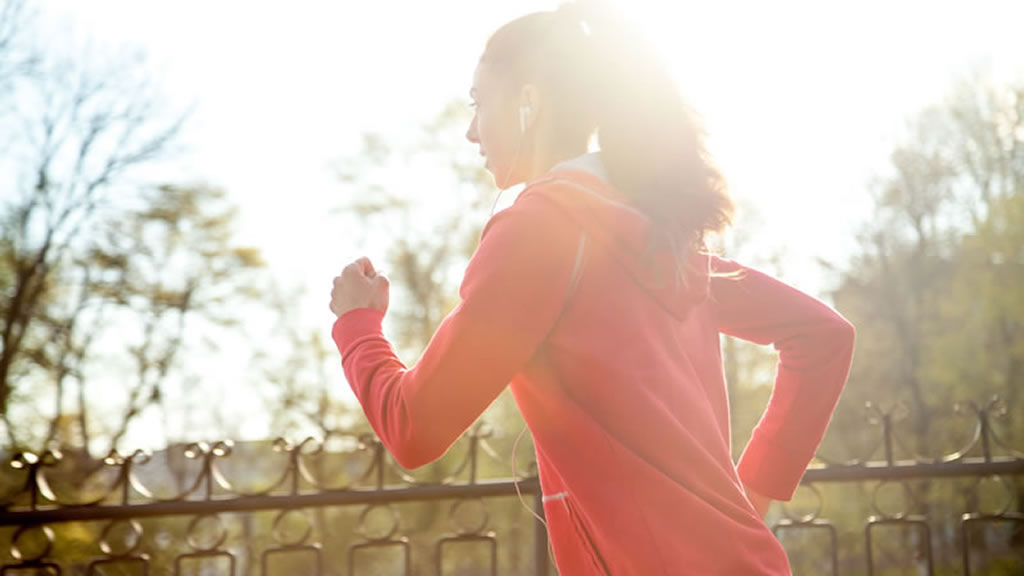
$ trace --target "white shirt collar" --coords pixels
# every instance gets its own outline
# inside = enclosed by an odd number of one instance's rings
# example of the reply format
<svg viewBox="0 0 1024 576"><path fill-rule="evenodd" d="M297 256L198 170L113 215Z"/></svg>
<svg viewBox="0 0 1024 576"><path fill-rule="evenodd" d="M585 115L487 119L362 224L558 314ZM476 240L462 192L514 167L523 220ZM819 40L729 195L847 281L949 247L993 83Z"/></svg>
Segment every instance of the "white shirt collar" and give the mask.
<svg viewBox="0 0 1024 576"><path fill-rule="evenodd" d="M571 170L587 172L597 177L606 182L608 181L608 176L599 152L590 152L559 163L554 166L550 171L562 171Z"/></svg>

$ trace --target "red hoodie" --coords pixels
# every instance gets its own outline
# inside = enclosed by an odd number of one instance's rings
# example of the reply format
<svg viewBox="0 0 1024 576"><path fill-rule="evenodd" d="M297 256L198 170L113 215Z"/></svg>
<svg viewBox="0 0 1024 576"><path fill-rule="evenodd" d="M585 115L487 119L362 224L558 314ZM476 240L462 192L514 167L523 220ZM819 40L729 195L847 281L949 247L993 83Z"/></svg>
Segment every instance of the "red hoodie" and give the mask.
<svg viewBox="0 0 1024 576"><path fill-rule="evenodd" d="M564 575L789 575L786 554L745 496L743 485L774 499L789 500L825 431L852 361L854 328L828 306L768 276L729 261L703 257L703 270L684 284L673 281L671 258L657 255L658 266L644 266L648 220L599 177L581 170L553 171L530 183L512 206L491 218L466 272L458 306L446 317L416 365L406 369L381 332L382 313L371 309L355 309L339 317L332 331L347 377L374 430L402 467L415 468L439 458L509 384L534 440L549 533L559 571ZM773 344L781 355L771 401L737 466L731 461L728 405L719 337L723 333L762 344Z"/></svg>

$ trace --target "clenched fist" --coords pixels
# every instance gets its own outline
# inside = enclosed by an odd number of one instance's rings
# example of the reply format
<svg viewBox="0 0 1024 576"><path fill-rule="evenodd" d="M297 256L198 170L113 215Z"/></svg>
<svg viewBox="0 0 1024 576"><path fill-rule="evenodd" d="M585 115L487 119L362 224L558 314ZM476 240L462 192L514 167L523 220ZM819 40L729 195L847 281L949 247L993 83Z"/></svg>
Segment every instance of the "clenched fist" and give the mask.
<svg viewBox="0 0 1024 576"><path fill-rule="evenodd" d="M368 258L363 257L345 267L340 276L334 278L331 296L330 309L336 316L340 316L351 310L359 308L371 308L386 312L389 304L389 281L385 276L377 274L372 264Z"/></svg>

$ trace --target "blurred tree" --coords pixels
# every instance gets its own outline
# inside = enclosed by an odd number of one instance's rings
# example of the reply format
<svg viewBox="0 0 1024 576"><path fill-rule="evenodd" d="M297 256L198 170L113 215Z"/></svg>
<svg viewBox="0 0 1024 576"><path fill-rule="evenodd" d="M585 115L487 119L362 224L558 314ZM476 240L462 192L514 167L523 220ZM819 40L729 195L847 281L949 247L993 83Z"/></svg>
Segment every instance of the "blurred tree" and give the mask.
<svg viewBox="0 0 1024 576"><path fill-rule="evenodd" d="M271 418L270 430L295 442L301 441L304 434L317 434L322 438L337 430L356 431L369 431L369 427L361 428L364 423L354 416L358 409L341 401L334 393L345 385L334 380L327 370L327 366L339 362L332 342L326 341L320 331L305 330L292 320L298 315L297 304L302 301L299 290L285 292L276 286L267 291L264 300L275 318L271 332L275 336L254 352L253 363L263 380L270 384L264 395Z"/></svg>
<svg viewBox="0 0 1024 576"><path fill-rule="evenodd" d="M37 63L37 59L34 53L27 49L25 44L24 31L31 20L31 13L27 10L25 0L0 0L0 108L7 104L6 100L12 90L16 80L31 73Z"/></svg>
<svg viewBox="0 0 1024 576"><path fill-rule="evenodd" d="M379 134L364 135L363 149L358 155L341 162L339 177L348 193L338 213L361 224L350 228L379 233L390 248L384 268L392 280L394 305L389 315L397 333L396 345L408 357L418 356L444 317L457 303L458 286L465 266L476 246L496 191L489 176L463 136L470 118L468 110L462 102L452 102L433 121L422 127L419 137L408 149L394 150ZM415 180L416 191L408 189Z"/></svg>
<svg viewBox="0 0 1024 576"><path fill-rule="evenodd" d="M980 82L958 88L946 104L926 111L915 121L909 140L892 154L892 174L877 185L876 211L861 236L861 248L842 277L836 296L840 306L857 325L860 336L850 395L865 400L905 403L910 410L914 452L931 456L948 447L946 431L931 428L933 418L959 400L981 401L985 395L997 393L1016 405L1018 393L1012 352L1019 342L1021 293L1007 284L1020 262L1020 236L1014 234L1014 208L1024 190L1024 91L1019 88L998 89Z"/></svg>
<svg viewBox="0 0 1024 576"><path fill-rule="evenodd" d="M957 86L945 103L922 112L913 122L905 144L893 151L891 172L876 185L875 210L860 237L860 248L843 272L835 296L838 307L858 328L858 347L850 381L822 451L839 460L866 456L865 450L879 434L877 428L864 426L862 407L866 400L881 404L886 410L901 404L909 410L895 429L897 458L937 458L955 451L969 441L975 428L972 418L948 418L957 402L984 404L993 394L1001 397L1010 413L1022 414L1020 391L1024 380L1024 272L1024 94L1022 87L996 87L982 80ZM963 511L957 502L935 490L931 481L914 484L914 511L946 518ZM1009 445L1019 437L1019 421L995 425ZM938 547L941 564L953 563L953 541ZM971 491L966 504L973 507L981 496Z"/></svg>
<svg viewBox="0 0 1024 576"><path fill-rule="evenodd" d="M960 131L954 158L960 175L954 186L958 203L969 216L969 221L960 226L947 297L941 304L939 314L947 330L936 333L929 343L929 377L947 388L970 383L975 401L993 395L1002 396L1011 411L1021 412L1020 390L1024 385L1024 296L1020 289L1024 266L1024 86L1000 89L989 87L973 89L964 85L954 93L950 106L951 121ZM1019 431L1019 422L1011 422L1009 432Z"/></svg>
<svg viewBox="0 0 1024 576"><path fill-rule="evenodd" d="M265 265L258 250L233 244L231 234L238 210L226 200L223 190L201 186L179 186L163 185L143 195L141 209L121 215L124 219L111 223L104 239L96 243L80 266L83 280L79 300L94 299L99 307L110 305L116 308L105 318L99 313L92 318L94 323L115 321L117 325L141 327L140 334L133 334L134 345L129 346L133 378L123 378L130 383L128 399L109 439L109 449L116 448L132 422L148 404L162 402L161 388L187 350L187 337L207 333L195 324L232 328L238 326L241 315L237 306L240 302L258 303L264 297L258 272ZM219 344L209 335L202 340L202 348L216 350ZM94 341L100 330L91 330L88 337ZM78 406L80 418L85 407L81 399ZM78 387L81 394L85 381L80 381ZM84 416L80 430L86 431ZM58 358L65 351L58 349Z"/></svg>
<svg viewBox="0 0 1024 576"><path fill-rule="evenodd" d="M146 82L144 61L137 58L100 67L69 59L46 58L25 41L4 40L27 30L22 2L0 4L0 77L12 85L10 95L17 102L1 119L6 137L0 167L10 167L9 186L0 205L0 346L0 416L9 448L40 448L48 444L82 447L115 447L146 405L159 401L161 384L175 368L193 317L224 326L230 323L228 301L250 295L244 273L262 265L257 251L233 245L230 232L236 215L219 190L203 186L152 186L156 162L169 153L184 118L163 114L154 91ZM124 409L100 432L90 420L89 411L97 402ZM113 383L86 390L90 377ZM123 398L118 384L128 383ZM38 63L30 71L25 62Z"/></svg>

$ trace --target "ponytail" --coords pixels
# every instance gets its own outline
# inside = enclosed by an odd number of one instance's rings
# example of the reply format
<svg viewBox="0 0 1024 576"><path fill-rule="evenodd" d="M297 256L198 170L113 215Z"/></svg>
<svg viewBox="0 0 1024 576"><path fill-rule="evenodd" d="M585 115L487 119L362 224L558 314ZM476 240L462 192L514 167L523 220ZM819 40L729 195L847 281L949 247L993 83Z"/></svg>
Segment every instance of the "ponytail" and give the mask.
<svg viewBox="0 0 1024 576"><path fill-rule="evenodd" d="M578 149L585 149L586 143L595 132L611 185L627 196L652 221L651 247L666 246L672 250L680 264L691 261L688 256L703 250L705 233L721 231L731 223L734 207L721 174L713 164L704 144L705 133L694 111L684 102L671 74L637 30L602 2L592 0L563 4L557 11L533 13L505 25L492 36L481 59L499 67L503 76L518 84L535 83L545 93L558 138Z"/></svg>

